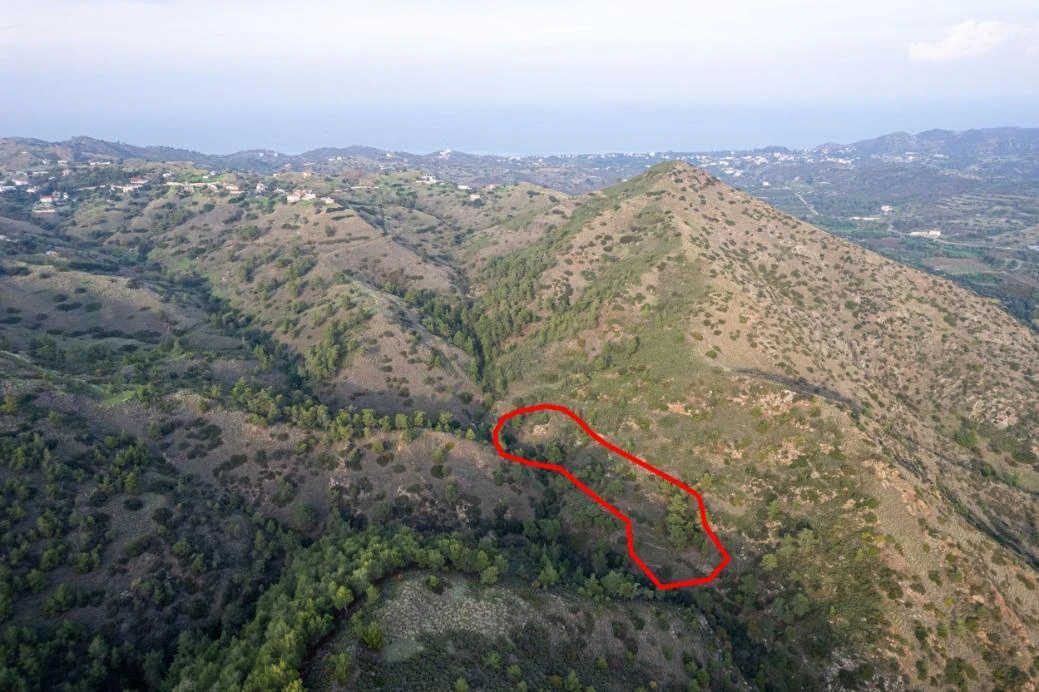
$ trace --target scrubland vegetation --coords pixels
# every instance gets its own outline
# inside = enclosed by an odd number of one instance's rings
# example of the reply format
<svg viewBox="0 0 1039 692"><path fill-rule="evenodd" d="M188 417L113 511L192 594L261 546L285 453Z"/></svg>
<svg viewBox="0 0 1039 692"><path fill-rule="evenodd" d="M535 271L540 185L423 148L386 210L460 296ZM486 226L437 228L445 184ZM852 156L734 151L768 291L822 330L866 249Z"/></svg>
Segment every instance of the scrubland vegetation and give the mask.
<svg viewBox="0 0 1039 692"><path fill-rule="evenodd" d="M152 185L127 195L95 190L45 227L19 223L0 247L0 621L0 687L16 689L595 689L1028 688L1039 676L1035 509L1039 340L997 307L949 283L906 269L771 209L686 165L664 165L616 187L572 199L524 184L471 193L394 172L353 187L331 176L279 173L262 195ZM710 587L658 593L628 560L621 525L560 477L498 459L488 441L497 414L543 400L570 406L607 438L702 491L716 531L735 559ZM633 518L640 555L666 580L702 574L716 562L689 498L592 444L565 419L535 414L509 424L507 445L566 467ZM277 186L312 188L320 198L289 204Z"/></svg>

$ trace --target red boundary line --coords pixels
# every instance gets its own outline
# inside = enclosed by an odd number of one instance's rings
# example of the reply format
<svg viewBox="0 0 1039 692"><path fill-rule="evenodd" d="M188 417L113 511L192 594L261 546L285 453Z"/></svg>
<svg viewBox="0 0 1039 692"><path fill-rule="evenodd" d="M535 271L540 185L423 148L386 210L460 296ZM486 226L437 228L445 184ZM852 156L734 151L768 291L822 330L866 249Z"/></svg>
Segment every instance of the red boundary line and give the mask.
<svg viewBox="0 0 1039 692"><path fill-rule="evenodd" d="M515 409L500 417L492 433L492 442L499 455L509 460L537 468L559 472L592 499L625 524L628 550L631 557L659 590L668 590L706 584L717 578L732 559L709 525L703 499L699 492L641 459L610 443L597 433L575 413L561 405L544 403ZM587 435L602 446L671 483L695 498L699 508L700 519L704 530L722 556L722 561L706 576L677 582L662 582L638 555L634 545L633 528L629 517L606 501L564 467L560 465L530 460L505 451L499 438L500 432L507 421L517 416L547 410L562 413L578 424Z"/></svg>

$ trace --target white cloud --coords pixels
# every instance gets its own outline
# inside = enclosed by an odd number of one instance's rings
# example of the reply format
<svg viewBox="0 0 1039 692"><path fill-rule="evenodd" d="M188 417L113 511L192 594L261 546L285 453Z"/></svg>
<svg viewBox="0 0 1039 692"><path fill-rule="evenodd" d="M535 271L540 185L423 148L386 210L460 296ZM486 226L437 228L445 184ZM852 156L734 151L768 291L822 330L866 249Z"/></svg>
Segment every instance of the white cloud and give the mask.
<svg viewBox="0 0 1039 692"><path fill-rule="evenodd" d="M945 36L940 42L910 42L908 56L910 60L920 62L946 62L966 58L983 56L1001 47L1016 47L1031 55L1036 49L1035 39L1039 33L1033 28L1026 25L995 20L981 21L970 19L948 28Z"/></svg>

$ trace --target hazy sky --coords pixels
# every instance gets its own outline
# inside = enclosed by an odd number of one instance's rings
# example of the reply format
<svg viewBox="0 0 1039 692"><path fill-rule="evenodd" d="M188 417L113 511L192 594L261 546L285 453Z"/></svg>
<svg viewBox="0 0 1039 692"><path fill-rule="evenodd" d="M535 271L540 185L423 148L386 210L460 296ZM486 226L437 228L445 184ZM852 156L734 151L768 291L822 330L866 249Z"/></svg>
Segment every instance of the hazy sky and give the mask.
<svg viewBox="0 0 1039 692"><path fill-rule="evenodd" d="M799 146L864 138L892 131L1008 125L1039 126L1039 3L1034 0L797 0L665 0L471 1L467 0L355 2L351 0L0 0L0 134L60 139L79 133L142 144L168 144L218 152L257 147L294 152L318 146L355 144L423 151L443 148L510 153L728 148L780 144Z"/></svg>

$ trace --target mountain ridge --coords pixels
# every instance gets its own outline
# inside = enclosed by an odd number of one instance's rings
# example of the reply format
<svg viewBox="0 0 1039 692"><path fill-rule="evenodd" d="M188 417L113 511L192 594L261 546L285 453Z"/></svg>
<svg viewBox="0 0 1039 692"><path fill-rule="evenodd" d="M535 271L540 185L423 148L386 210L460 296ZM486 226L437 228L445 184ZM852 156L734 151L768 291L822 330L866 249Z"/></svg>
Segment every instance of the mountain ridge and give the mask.
<svg viewBox="0 0 1039 692"><path fill-rule="evenodd" d="M319 147L296 154L291 154L265 149L251 149L222 154L211 154L189 149L159 145L143 146L103 140L87 136L76 136L67 140L51 142L34 138L12 137L0 138L0 152L15 145L30 146L42 149L65 150L78 159L92 155L116 159L138 159L155 162L168 161L184 161L230 170L239 169L260 172L270 172L282 166L320 163L334 157L352 157L375 160L396 159L417 166L437 158L444 158L444 152L416 153L361 145ZM897 132L844 144L827 143L801 149L793 149L780 145L771 145L742 151L767 153L797 151L856 152L866 155L897 154L916 151L923 153L962 157L990 154L999 155L1032 154L1039 150L1039 128L1004 126L961 130L932 129L914 134ZM512 156L489 154L471 154L451 151L449 156L497 162L513 159L524 160L531 159L564 160L585 156L612 156L621 152L561 156L551 155L534 155ZM682 151L672 150L661 153L679 156L697 153L717 154L731 150Z"/></svg>
<svg viewBox="0 0 1039 692"><path fill-rule="evenodd" d="M685 164L665 164L615 189L577 201L581 222L543 244L545 257L565 257L572 272L557 264L541 273L542 289L571 307L561 314L541 300L524 308L541 314L500 359L510 378L522 380L522 401L559 401L625 432L619 439L654 458L712 460L691 465L671 460L664 470L709 476L715 503L707 502L722 531L739 522L739 503L718 502L718 492L754 504L737 480L742 472L719 451L742 456L738 435L713 448L685 443L713 432L677 423L684 414L703 415L704 403L722 391L735 400L746 400L758 381L795 387L817 401L844 430L845 443L819 442L821 450L838 443L859 470L852 473L793 436L784 441L822 475L868 488L886 498L879 529L917 557L890 554L880 561L901 574L901 592L927 579L929 542L906 527L907 520L956 524L953 534L981 530L989 544L1010 547L1026 564L1039 565L1034 529L1027 510L1039 488L1035 465L1025 470L1003 452L1000 462L973 440L977 432L1035 460L1035 415L1024 413L1039 395L1035 365L1039 360L1037 337L984 300L951 283L913 271L781 214ZM700 285L701 300L668 305L665 290L680 283L684 286ZM659 342L673 339L700 352L686 359L661 353ZM684 370L701 374L710 384L676 387ZM1003 581L982 561L974 565L986 581L986 590ZM1015 631L1027 631L1037 613L1011 617ZM820 532L818 510L805 507L803 521ZM913 633L904 625L888 631L890 645ZM803 490L780 491L782 473L771 471L780 497L798 496ZM607 237L616 228L639 229L622 241ZM958 508L956 516L920 510L925 506ZM734 422L705 414L722 429ZM977 474L1004 480L977 484ZM686 305L693 326L681 327ZM907 516L895 508L903 501L911 505ZM663 331L651 320L666 314ZM951 554L970 560L963 547ZM671 364L661 370L657 357ZM1010 365L1023 363L1020 375Z"/></svg>
<svg viewBox="0 0 1039 692"><path fill-rule="evenodd" d="M320 687L333 673L352 684L442 687L441 668L491 686L506 682L505 662L538 686L573 675L607 689L649 684L726 688L1025 686L1037 674L1036 529L1029 511L1039 490L1039 421L1030 406L1039 396L1039 339L991 303L949 282L906 267L790 216L684 162L667 162L617 185L573 197L527 184L465 190L412 170L343 175L311 170L247 180L264 191L242 194L240 178L204 178L205 168L170 167L173 185L147 183L126 192L68 182L71 196L63 213L3 227L11 236L0 245L0 443L21 449L0 466L7 503L0 508L22 542L0 584L13 626L56 616L85 628L78 652L106 645L128 652L120 688L144 678L144 656L127 637L155 618L150 669L169 687L283 687L298 678ZM498 414L543 400L566 405L611 441L702 492L712 525L734 560L708 590L658 594L632 569L618 524L567 483L498 459L488 437ZM632 520L639 554L663 580L706 574L715 563L690 501L592 445L566 421L536 414L506 425L501 441L524 457L562 464ZM454 635L414 622L415 603L437 610L471 590L507 600L534 619L518 625L499 613ZM55 511L64 496L75 506L75 540L21 508L20 496ZM432 670L418 652L394 663L389 656L417 642L442 656ZM0 652L20 676L35 674L6 644ZM111 529L88 541L82 513ZM283 188L312 191L290 202ZM479 639L492 626L505 640ZM437 650L431 632L453 643Z"/></svg>

